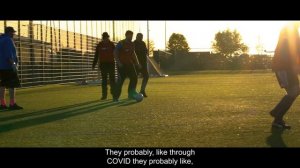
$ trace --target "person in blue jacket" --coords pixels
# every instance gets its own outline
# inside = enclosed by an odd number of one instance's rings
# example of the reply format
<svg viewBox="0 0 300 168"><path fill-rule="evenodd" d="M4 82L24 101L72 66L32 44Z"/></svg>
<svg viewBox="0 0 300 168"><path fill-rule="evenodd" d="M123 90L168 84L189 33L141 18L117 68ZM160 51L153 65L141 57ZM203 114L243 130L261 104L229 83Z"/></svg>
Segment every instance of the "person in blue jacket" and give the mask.
<svg viewBox="0 0 300 168"><path fill-rule="evenodd" d="M15 94L16 94L15 88L20 87L20 81L17 74L18 60L16 52L16 48L13 40L13 36L14 36L16 32L13 27L6 27L5 30L5 34L1 35L0 38L0 97L1 105L0 109L4 110L5 109L10 109L14 110L23 109L22 107L16 104ZM5 88L9 89L10 101L10 105L11 106L7 107L5 99Z"/></svg>

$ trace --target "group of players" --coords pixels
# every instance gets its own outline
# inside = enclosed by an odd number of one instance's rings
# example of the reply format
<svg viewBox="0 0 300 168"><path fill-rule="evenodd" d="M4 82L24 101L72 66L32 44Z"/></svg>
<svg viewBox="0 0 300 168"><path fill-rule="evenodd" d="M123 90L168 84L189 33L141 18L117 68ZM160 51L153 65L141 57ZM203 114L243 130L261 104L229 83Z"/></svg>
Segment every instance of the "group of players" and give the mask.
<svg viewBox="0 0 300 168"><path fill-rule="evenodd" d="M125 34L126 38L122 40L115 46L113 42L109 40L109 35L106 31L102 35L102 40L97 45L92 68L95 69L96 64L99 62L99 68L101 72L102 80L102 95L101 100L107 99L107 79L109 75L109 82L111 89L110 89L114 102L118 102L121 94L122 86L126 77L129 77L130 81L128 89L128 99L135 99L135 95L143 95L143 97L148 97L145 91L149 76L147 65L147 61L148 51L145 42L143 42L143 34L138 33L134 42L132 42L133 32L129 30ZM16 94L15 88L20 87L20 81L18 75L18 59L13 38L16 32L13 27L6 27L4 34L0 36L0 110L4 110L8 109L17 110L24 109L20 106L16 103L15 93ZM140 91L138 94L136 90L139 72L143 75L143 79ZM5 89L8 88L10 97L10 103L8 107L5 100ZM115 80L115 61L117 63L118 81Z"/></svg>
<svg viewBox="0 0 300 168"><path fill-rule="evenodd" d="M149 78L149 74L147 64L147 59L148 51L145 43L143 40L143 33L137 33L135 41L132 41L133 37L133 32L129 30L125 34L126 38L117 43L116 47L112 41L111 41L107 32L102 33L102 40L97 44L93 63L92 67L93 71L98 63L101 74L102 80L102 95L101 100L107 100L107 88L108 82L107 80L109 76L110 94L111 92L114 102L118 102L120 97L124 80L128 77L130 81L128 88L128 98L133 100L138 93L136 90L138 79L139 72L143 77L140 92L144 97L148 97L145 90ZM115 61L117 68L118 76L117 80L115 80Z"/></svg>

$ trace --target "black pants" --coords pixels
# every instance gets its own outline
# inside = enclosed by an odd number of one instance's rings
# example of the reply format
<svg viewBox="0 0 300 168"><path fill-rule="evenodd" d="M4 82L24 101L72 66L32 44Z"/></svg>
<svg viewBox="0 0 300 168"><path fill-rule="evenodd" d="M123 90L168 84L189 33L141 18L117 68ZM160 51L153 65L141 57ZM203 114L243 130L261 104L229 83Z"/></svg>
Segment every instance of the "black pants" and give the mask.
<svg viewBox="0 0 300 168"><path fill-rule="evenodd" d="M112 95L114 95L115 85L115 64L113 63L100 63L100 68L102 79L102 95L103 97L107 97L107 82L108 84L107 79L109 75L109 77L110 91Z"/></svg>
<svg viewBox="0 0 300 168"><path fill-rule="evenodd" d="M119 73L117 85L115 94L115 98L119 98L121 94L123 84L126 78L129 77L130 82L129 83L128 90L128 94L129 96L135 92L136 92L137 80L138 80L137 75L136 69L134 65L132 64L126 65L122 64L124 65L120 68L119 66L118 71Z"/></svg>
<svg viewBox="0 0 300 168"><path fill-rule="evenodd" d="M276 121L282 121L284 116L291 106L299 94L300 91L299 86L299 82L297 73L290 70L291 71L287 71L287 75L288 87L286 88L285 89L287 93L275 107L273 110L275 114L276 117L275 118Z"/></svg>
<svg viewBox="0 0 300 168"><path fill-rule="evenodd" d="M138 71L142 74L143 78L141 88L141 90L139 91L144 92L145 92L146 86L148 82L149 78L149 74L148 70L147 63L143 63L145 64L142 64L142 67L140 71Z"/></svg>

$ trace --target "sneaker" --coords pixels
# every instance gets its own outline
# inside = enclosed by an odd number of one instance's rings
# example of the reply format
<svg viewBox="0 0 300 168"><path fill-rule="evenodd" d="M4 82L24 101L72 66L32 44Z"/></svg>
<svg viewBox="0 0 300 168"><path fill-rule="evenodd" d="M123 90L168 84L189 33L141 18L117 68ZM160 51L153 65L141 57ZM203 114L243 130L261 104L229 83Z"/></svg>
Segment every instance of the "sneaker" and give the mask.
<svg viewBox="0 0 300 168"><path fill-rule="evenodd" d="M274 122L272 123L272 127L283 129L291 129L291 126L287 125L284 121L280 122Z"/></svg>
<svg viewBox="0 0 300 168"><path fill-rule="evenodd" d="M143 94L144 97L148 97L146 93L144 92L146 91L142 91L139 93Z"/></svg>
<svg viewBox="0 0 300 168"><path fill-rule="evenodd" d="M5 105L1 105L0 108L0 110L6 110L8 107Z"/></svg>
<svg viewBox="0 0 300 168"><path fill-rule="evenodd" d="M135 99L133 95L128 95L128 99L131 100Z"/></svg>
<svg viewBox="0 0 300 168"><path fill-rule="evenodd" d="M114 97L113 102L118 103L119 101L116 97L115 99Z"/></svg>
<svg viewBox="0 0 300 168"><path fill-rule="evenodd" d="M134 100L137 98L135 98L138 93L139 92L133 91L129 91L128 94L128 99L130 100Z"/></svg>
<svg viewBox="0 0 300 168"><path fill-rule="evenodd" d="M9 107L10 110L20 110L24 108L20 106L15 103L14 105Z"/></svg>

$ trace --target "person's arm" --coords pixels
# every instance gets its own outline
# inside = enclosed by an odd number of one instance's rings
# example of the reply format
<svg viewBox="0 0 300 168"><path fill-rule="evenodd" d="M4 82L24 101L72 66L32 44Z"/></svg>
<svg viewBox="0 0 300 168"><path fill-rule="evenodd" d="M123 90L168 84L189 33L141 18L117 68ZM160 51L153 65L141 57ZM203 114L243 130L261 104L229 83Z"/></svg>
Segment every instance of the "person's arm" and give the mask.
<svg viewBox="0 0 300 168"><path fill-rule="evenodd" d="M96 49L93 62L92 69L94 70L95 67L98 62L99 56L99 48L98 50L99 46L98 44L96 47Z"/></svg>
<svg viewBox="0 0 300 168"><path fill-rule="evenodd" d="M139 65L140 63L139 62L136 54L134 50L134 54L133 58L134 64Z"/></svg>
<svg viewBox="0 0 300 168"><path fill-rule="evenodd" d="M116 48L115 44L112 42L111 46L112 44L113 55L114 57L114 52ZM114 59L115 61L115 56Z"/></svg>
<svg viewBox="0 0 300 168"><path fill-rule="evenodd" d="M4 44L5 44L5 47L4 54L7 58L8 61L11 65L11 67L15 73L16 72L18 71L17 65L18 61L17 59L15 46L12 40L13 39L7 39Z"/></svg>
<svg viewBox="0 0 300 168"><path fill-rule="evenodd" d="M149 55L147 47L145 42L143 43L144 45L144 52L147 57Z"/></svg>
<svg viewBox="0 0 300 168"><path fill-rule="evenodd" d="M138 60L137 56L135 52L135 49L133 53L134 54L133 59L134 63L138 68L139 69L143 68L142 67Z"/></svg>
<svg viewBox="0 0 300 168"><path fill-rule="evenodd" d="M132 59L134 60L132 60L134 64L138 66L139 68L140 66L139 61L137 57L137 55L135 51L136 47L135 49L135 44L134 43L133 48L134 46L133 53Z"/></svg>
<svg viewBox="0 0 300 168"><path fill-rule="evenodd" d="M4 43L5 51L4 49L4 54L6 57L8 61L12 66L14 62L15 62L14 59L14 48L13 50L14 45L11 39L7 39Z"/></svg>
<svg viewBox="0 0 300 168"><path fill-rule="evenodd" d="M122 46L121 42L119 42L115 48L114 51L114 57L116 61L118 66L121 67L122 67L122 63L120 61L119 56L120 50Z"/></svg>

